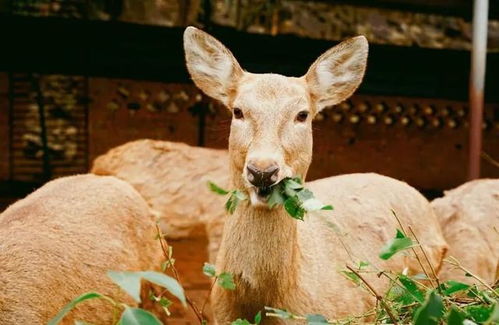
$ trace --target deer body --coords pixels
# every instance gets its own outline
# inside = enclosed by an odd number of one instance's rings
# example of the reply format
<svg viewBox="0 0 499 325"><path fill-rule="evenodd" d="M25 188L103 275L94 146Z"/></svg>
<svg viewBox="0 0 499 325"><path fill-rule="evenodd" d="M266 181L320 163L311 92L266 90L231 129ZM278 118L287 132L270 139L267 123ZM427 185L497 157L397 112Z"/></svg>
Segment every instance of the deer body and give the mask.
<svg viewBox="0 0 499 325"><path fill-rule="evenodd" d="M284 308L299 314L321 313L330 319L365 312L374 302L373 298L357 288L339 273L346 265L366 260L379 269L404 270L418 270L415 260L401 255L383 263L377 257L382 245L394 237L398 222L392 213L396 213L402 224L410 225L428 250L431 263L438 269L446 248L439 226L427 200L413 188L404 183L376 174L353 174L324 179L306 184L323 203L335 205L335 210L308 216L304 222L291 219L282 206L271 208L267 204L272 186L289 176L305 179L312 157L312 136L311 117L325 107L339 103L349 97L362 81L367 59L367 40L363 37L352 38L327 51L314 62L307 73L301 78L287 77L276 74L253 74L243 70L227 48L211 36L189 26L184 33L184 45L188 70L197 86L208 95L224 103L233 113L229 143L229 165L231 186L248 193L250 200L242 203L226 221L220 250L217 259L217 270L234 273L236 284L236 291L213 290L212 300L215 317L219 323L226 324L238 318L250 319L265 306ZM387 282L372 276L366 276L373 285L381 290ZM267 317L266 322L276 321Z"/></svg>
<svg viewBox="0 0 499 325"><path fill-rule="evenodd" d="M91 172L98 175L111 175L123 180L130 184L138 191L158 217L162 230L169 238L176 239L190 238L203 235L205 229L209 239L209 247L210 261L214 262L219 246L225 214L223 197L213 195L206 185L208 181L214 181L224 187L228 187L227 151L196 147L180 143L144 139L131 142L112 149L108 152L94 160Z"/></svg>
<svg viewBox="0 0 499 325"><path fill-rule="evenodd" d="M218 256L217 269L233 273L236 285L236 291L228 291L216 287L213 296L213 307L219 322L225 324L239 318L251 319L265 306L283 308L298 314L319 313L331 319L361 314L374 305L375 299L364 290L358 288L340 273L348 265L355 266L361 261L368 262L381 270L386 269L402 272L407 267L413 274L422 272L415 260L404 256L396 256L384 263L377 257L383 245L391 239L399 225L391 210L396 211L399 219L406 225L411 225L429 254L432 265L439 269L446 247L437 224L425 198L408 185L390 178L374 174L350 174L318 180L306 184L321 201L333 204L335 211L308 215L303 222L294 220L282 209L275 209L268 213L263 213L248 206L240 206L233 215L227 217L222 243ZM364 274L365 278L381 293L386 289L387 281L372 274Z"/></svg>
<svg viewBox="0 0 499 325"><path fill-rule="evenodd" d="M434 200L431 204L441 225L445 238L449 244L449 255L455 258L466 268L486 282L492 285L499 279L499 179L481 179L468 182L454 189L445 192L445 196ZM476 282L474 278L465 276L465 272L449 264L445 264L441 273L442 280L450 280L466 282Z"/></svg>
<svg viewBox="0 0 499 325"><path fill-rule="evenodd" d="M132 299L121 291L106 275L106 271L135 271L152 270L158 267L162 257L159 244L155 239L155 223L147 205L140 195L127 183L110 176L78 175L51 181L25 198L15 203L0 215L0 325L23 324L45 324L61 310L64 305L85 292L94 291L113 297L134 306ZM111 324L113 319L113 307L105 301L91 300L80 305L63 320L60 324L73 324L76 319L101 324Z"/></svg>

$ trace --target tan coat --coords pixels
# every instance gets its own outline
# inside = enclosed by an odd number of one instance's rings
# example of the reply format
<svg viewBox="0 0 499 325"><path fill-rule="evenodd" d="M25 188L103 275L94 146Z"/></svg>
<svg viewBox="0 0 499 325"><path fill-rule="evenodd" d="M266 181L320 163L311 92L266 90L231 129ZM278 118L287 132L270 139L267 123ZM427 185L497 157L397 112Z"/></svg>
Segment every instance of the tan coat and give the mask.
<svg viewBox="0 0 499 325"><path fill-rule="evenodd" d="M156 269L162 259L159 244L154 238L155 234L154 221L144 200L130 185L116 178L91 175L78 175L51 181L25 198L15 203L0 215L0 325L27 324L44 324L55 315L69 301L81 294L90 291L97 291L133 305L130 297L121 292L106 276L107 270L132 271ZM109 324L112 319L110 304L103 301L90 301L81 305L64 320L63 324L73 324L74 320L83 320L100 324Z"/></svg>
<svg viewBox="0 0 499 325"><path fill-rule="evenodd" d="M431 203L436 213L444 233L445 238L450 246L448 256L453 256L464 266L491 285L498 279L499 261L499 179L483 179L466 183L450 191L446 191L444 197L436 199ZM465 276L463 271L456 268L449 264L445 263L440 276L444 280L455 280L467 282L473 282L472 278Z"/></svg>
<svg viewBox="0 0 499 325"><path fill-rule="evenodd" d="M113 175L131 184L142 196L160 219L163 232L173 239L199 236L205 234L205 226L210 242L209 246L210 259L213 263L219 247L223 229L223 221L225 216L224 205L226 198L210 193L207 184L210 180L223 187L227 187L228 181L228 155L226 150L216 150L189 146L183 143L149 140L137 140L112 149L95 160L91 172L100 175Z"/></svg>
<svg viewBox="0 0 499 325"><path fill-rule="evenodd" d="M223 241L218 257L217 268L233 273L236 281L236 291L228 291L215 287L213 305L219 323L226 324L239 317L250 319L265 306L283 308L299 314L319 313L331 319L361 314L373 306L375 301L365 290L358 288L341 274L347 265L356 266L361 261L370 262L370 270L390 270L401 273L406 267L412 275L422 272L416 260L408 254L399 253L384 263L378 256L383 245L393 237L400 226L391 211L395 211L407 230L410 224L427 251L434 267L438 270L447 247L433 213L426 199L413 188L402 182L376 174L350 174L313 181L306 184L322 202L334 205L334 210L309 214L303 222L292 219L280 208L270 214L266 211L256 214L246 203L239 206L235 214L227 217ZM387 278L365 273L365 277L381 293L386 291L388 284Z"/></svg>

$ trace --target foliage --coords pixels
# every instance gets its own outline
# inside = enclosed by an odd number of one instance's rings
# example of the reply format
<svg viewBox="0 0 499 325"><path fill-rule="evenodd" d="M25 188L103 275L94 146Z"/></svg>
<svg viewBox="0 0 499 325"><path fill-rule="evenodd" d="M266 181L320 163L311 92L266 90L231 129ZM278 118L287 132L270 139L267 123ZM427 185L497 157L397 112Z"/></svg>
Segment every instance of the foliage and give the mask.
<svg viewBox="0 0 499 325"><path fill-rule="evenodd" d="M330 205L325 205L315 198L312 192L304 187L300 178L286 178L272 187L269 195L267 204L271 208L282 205L290 216L296 219L302 220L307 212L322 210L331 210L334 208ZM234 212L238 204L247 199L247 195L238 190L233 190L231 191L223 189L212 182L209 182L208 185L211 191L220 195L230 195L225 205L226 210L231 214Z"/></svg>
<svg viewBox="0 0 499 325"><path fill-rule="evenodd" d="M226 272L222 272L217 275L216 272L215 266L211 264L207 263L205 263L203 267L203 272L206 276L210 277L215 278L215 280L218 284L221 287L227 290L235 290L236 286L233 279L233 275L230 273Z"/></svg>
<svg viewBox="0 0 499 325"><path fill-rule="evenodd" d="M413 244L412 240L404 234L401 230L397 229L396 236L385 245L380 252L379 257L384 260L387 260L397 253L411 247Z"/></svg>
<svg viewBox="0 0 499 325"><path fill-rule="evenodd" d="M162 269L171 268L176 278L175 279L163 273L152 271L141 271L137 272L123 271L108 271L107 276L125 292L133 298L137 303L141 303L141 281L146 280L159 286L165 289L158 297L151 292L149 298L163 308L166 314L170 315L168 308L173 302L163 296L164 293L168 292L179 299L182 304L186 306L188 302L198 317L201 324L207 324L203 315L204 303L203 308L200 312L195 305L190 302L178 280L178 275L174 266L171 246L168 246L158 225L157 228L158 233L156 238L159 239L164 255L166 259L166 263L162 263ZM115 300L111 297L95 292L89 292L81 295L74 299L61 309L48 323L48 325L56 325L60 323L67 314L79 304L92 299L104 299L114 307L114 325L162 325L161 321L154 315L147 311L140 308L136 308ZM235 290L235 285L232 274L226 272L222 272L217 275L214 265L205 263L203 270L204 274L214 278L222 288L229 290ZM255 324L259 324L261 319L260 312L255 318ZM87 324L85 321L79 320L74 323L81 325ZM121 313L119 320L116 318ZM244 325L242 322L238 325Z"/></svg>
<svg viewBox="0 0 499 325"><path fill-rule="evenodd" d="M332 320L326 320L322 315L308 315L302 316L293 314L288 311L266 307L267 316L285 319L296 319L306 321L308 325L331 324L356 324L364 322L366 316L375 316L374 323L410 324L415 325L431 325L446 324L450 325L499 324L499 289L490 287L478 277L465 268L453 258L447 262L462 270L464 274L473 278L482 284L481 289L476 285L471 285L451 280L440 284L437 277L430 278L419 275L411 276L399 273L395 274L388 271L382 271L369 269L370 264L362 261L354 268L347 266L347 270L342 270L341 273L360 288L366 289L372 293L379 302L376 308L362 315L353 315L344 319ZM399 253L416 246L422 248L419 244L417 238L411 239L401 230L397 230L395 237L388 242L381 250L379 257L386 260ZM387 277L390 283L389 290L383 295L379 296L361 274L374 272L381 276ZM428 280L430 284L419 282L423 279ZM426 275L431 273L423 268Z"/></svg>
<svg viewBox="0 0 499 325"><path fill-rule="evenodd" d="M424 274L409 275L405 273L395 273L385 270L379 270L373 264L366 261L359 261L354 267L347 265L345 270L340 271L347 279L355 283L359 290L365 289L377 299L376 307L360 315L352 315L342 319L330 320L319 314L296 315L289 311L272 307L265 307L265 316L289 320L295 320L311 325L334 324L356 324L365 322L367 316L376 323L427 325L450 324L448 325L499 324L499 288L490 286L451 257L446 262L463 271L465 275L474 279L478 284L471 285L452 280L441 283L417 238L409 227L413 238L409 237L400 223L401 229L397 229L395 236L382 247L379 258L385 261L402 252L412 251L419 263ZM208 325L203 313L207 299L200 310L186 297L178 278L171 249L158 227L158 238L161 244L166 261L162 264L162 270L171 269L176 277L174 278L162 273L151 271L130 272L126 271L109 271L108 275L112 281L140 304L141 280L146 280L164 288L164 292L157 296L150 292L149 298L157 303L169 315L168 307L173 303L162 295L168 291L184 305L188 304L196 314L201 325ZM49 321L47 325L57 325L77 305L93 299L100 299L113 306L115 316L114 325L162 325L156 316L142 309L129 306L110 297L96 292L88 292L79 296L64 306L54 318ZM309 211L332 208L317 201L309 190L305 189L299 179L286 179L273 189L269 203L271 209L281 203L289 214L298 219ZM213 283L226 290L237 290L232 273L224 271L217 271L214 265L205 262L201 272L213 279ZM389 289L383 294L377 293L362 274L374 273L387 278L389 282ZM243 319L234 320L231 325L260 325L263 313L259 312L255 316L253 322ZM210 182L210 188L217 193L234 196L238 200L244 200L236 191L226 191ZM431 270L422 264L415 248L419 248ZM85 325L85 321L79 320L74 324ZM286 202L293 201L291 205L286 208ZM232 204L236 207L238 202Z"/></svg>

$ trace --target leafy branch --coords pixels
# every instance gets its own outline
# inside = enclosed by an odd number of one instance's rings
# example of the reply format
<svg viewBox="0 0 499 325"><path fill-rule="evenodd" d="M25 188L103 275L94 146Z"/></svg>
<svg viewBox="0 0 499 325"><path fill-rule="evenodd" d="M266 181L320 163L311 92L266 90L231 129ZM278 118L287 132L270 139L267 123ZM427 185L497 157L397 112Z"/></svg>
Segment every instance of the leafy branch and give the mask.
<svg viewBox="0 0 499 325"><path fill-rule="evenodd" d="M267 204L271 209L281 205L285 208L286 212L292 217L299 220L303 220L306 213L309 212L321 210L333 210L332 205L325 205L315 198L313 193L304 187L300 178L286 178L272 187L268 199ZM210 181L208 185L211 191L220 195L230 195L225 205L226 210L231 214L234 212L238 204L248 198L246 194L239 190L234 190L230 191L222 188Z"/></svg>

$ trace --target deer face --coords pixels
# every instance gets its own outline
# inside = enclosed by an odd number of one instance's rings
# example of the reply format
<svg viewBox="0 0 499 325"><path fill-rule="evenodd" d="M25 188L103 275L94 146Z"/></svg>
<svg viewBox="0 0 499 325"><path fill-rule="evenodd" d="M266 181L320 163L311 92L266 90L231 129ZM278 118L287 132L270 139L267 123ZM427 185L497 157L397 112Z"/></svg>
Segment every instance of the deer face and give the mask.
<svg viewBox="0 0 499 325"><path fill-rule="evenodd" d="M208 95L220 101L231 111L233 115L229 140L229 149L231 160L231 169L234 173L233 181L238 188L247 188L254 206L265 206L271 187L286 177L305 177L312 158L312 117L325 107L336 104L348 98L360 84L365 70L368 46L366 40L363 36L350 39L327 51L313 63L308 72L301 78L287 77L276 74L255 74L244 71L228 49L211 36L193 27L188 27L184 34L184 44L187 66L193 80L198 87Z"/></svg>

